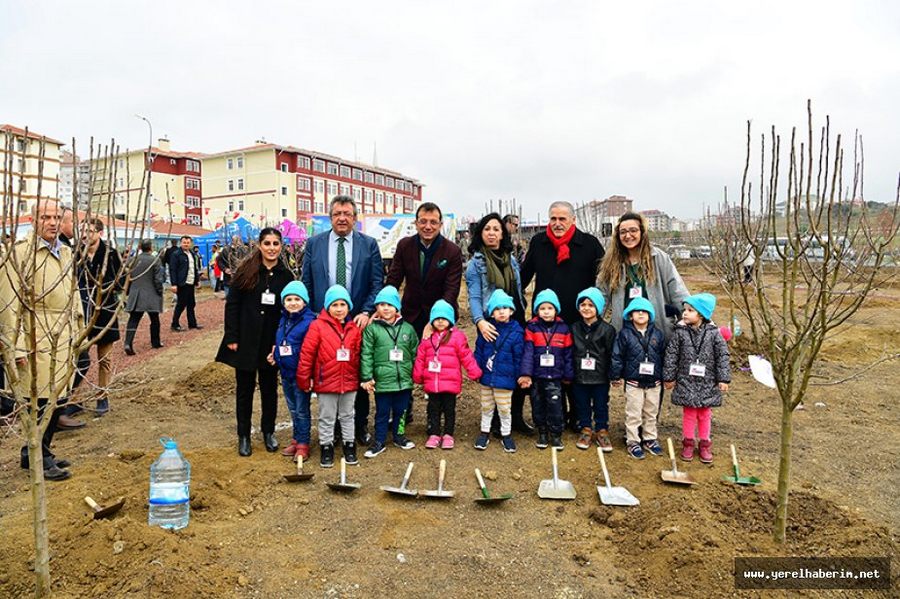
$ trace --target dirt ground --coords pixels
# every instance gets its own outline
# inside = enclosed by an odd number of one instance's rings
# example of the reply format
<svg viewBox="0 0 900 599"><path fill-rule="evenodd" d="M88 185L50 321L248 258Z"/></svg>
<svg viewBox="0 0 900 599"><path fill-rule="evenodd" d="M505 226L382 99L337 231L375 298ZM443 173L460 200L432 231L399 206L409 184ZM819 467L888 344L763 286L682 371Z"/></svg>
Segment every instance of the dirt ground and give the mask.
<svg viewBox="0 0 900 599"><path fill-rule="evenodd" d="M281 477L292 470L287 458L267 453L256 431L252 458L236 456L232 371L212 361L222 330L210 316L206 329L156 352L142 351L132 366L119 366L112 412L81 430L58 435L55 452L74 461L71 480L49 486L53 585L59 597L358 597L389 596L696 597L763 596L758 592L735 591L732 573L734 556L889 556L896 560L900 517L896 496L900 487L899 369L896 362L887 362L842 385L815 387L795 422L794 462L788 543L780 548L771 539L777 471L779 404L775 393L754 382L739 362L725 405L713 413L715 465L679 464L702 483L689 489L663 486L658 473L670 463L660 458L633 460L623 451L623 396L614 390L610 408L615 448L608 461L614 484L626 485L642 502L637 508L602 507L595 487L600 476L596 452L576 450L571 433L560 456L560 476L573 482L579 496L572 502L545 502L535 495L540 479L550 478L550 455L520 436L518 454L505 454L495 440L484 453L473 449L479 415L474 384L467 383L458 406L456 450L424 450L424 404L419 393L411 436L419 446L409 453L395 448L350 469L349 478L363 486L355 495L333 495L326 486L339 472L319 469L316 452L308 470L316 474L309 484L288 484ZM18 467L18 438L6 436L0 449L0 597L31 595L33 549L27 476ZM821 372L834 379L845 378L885 352L896 353L900 328L900 289L880 289L848 331L827 346ZM175 534L146 526L149 465L158 456L160 436L174 436L192 464L191 524ZM416 462L410 485L421 490L435 488L439 459L448 459L448 486L457 496L446 503L393 499L378 489L381 484L398 484L409 460ZM762 486L738 488L720 481L729 470L728 443L737 444L743 471L761 477ZM473 468L487 472L492 491L513 493L513 500L488 509L473 502L478 495ZM88 493L101 502L124 495L125 508L110 521L92 521L82 499ZM846 591L791 593L806 596L900 596L896 561L890 590L853 593ZM683 270L690 290L718 292L715 283L694 266ZM680 412L665 405L660 436L680 437ZM286 407L279 405L279 440L289 441ZM220 314L221 301L203 303L204 314ZM764 596L787 596L769 590Z"/></svg>

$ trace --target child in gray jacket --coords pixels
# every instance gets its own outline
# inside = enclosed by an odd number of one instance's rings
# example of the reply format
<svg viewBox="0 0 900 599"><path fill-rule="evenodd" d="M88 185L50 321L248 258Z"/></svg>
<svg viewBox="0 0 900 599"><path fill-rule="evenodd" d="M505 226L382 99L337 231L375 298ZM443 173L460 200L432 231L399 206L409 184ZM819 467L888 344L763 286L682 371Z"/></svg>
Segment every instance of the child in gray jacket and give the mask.
<svg viewBox="0 0 900 599"><path fill-rule="evenodd" d="M683 320L676 325L675 332L668 342L663 373L665 389L672 390L672 404L683 407L683 445L681 457L686 461L693 460L695 444L695 429L698 434L700 460L704 463L711 463L713 459L711 448L711 408L722 405L722 393L728 391L731 376L727 344L718 329L711 321L716 302L715 296L707 292L686 297L684 301Z"/></svg>

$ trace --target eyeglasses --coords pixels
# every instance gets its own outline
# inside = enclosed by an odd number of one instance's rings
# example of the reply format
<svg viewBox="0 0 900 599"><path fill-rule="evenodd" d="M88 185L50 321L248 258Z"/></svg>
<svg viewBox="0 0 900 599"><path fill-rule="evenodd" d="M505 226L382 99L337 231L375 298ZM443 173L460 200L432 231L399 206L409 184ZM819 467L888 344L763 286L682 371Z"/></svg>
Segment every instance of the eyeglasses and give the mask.
<svg viewBox="0 0 900 599"><path fill-rule="evenodd" d="M418 219L416 223L422 226L429 226L427 225L435 226L439 226L441 225L441 221L430 219Z"/></svg>
<svg viewBox="0 0 900 599"><path fill-rule="evenodd" d="M640 234L641 230L640 228L630 228L626 229L619 229L619 237L623 237L627 235L636 235Z"/></svg>

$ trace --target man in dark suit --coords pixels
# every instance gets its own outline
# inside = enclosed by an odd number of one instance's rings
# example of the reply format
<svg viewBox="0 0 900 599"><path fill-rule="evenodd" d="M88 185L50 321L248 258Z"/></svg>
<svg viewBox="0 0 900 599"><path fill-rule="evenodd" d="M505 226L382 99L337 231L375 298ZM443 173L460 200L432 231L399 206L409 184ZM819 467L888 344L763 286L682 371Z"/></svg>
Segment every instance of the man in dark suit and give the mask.
<svg viewBox="0 0 900 599"><path fill-rule="evenodd" d="M169 259L169 266L171 289L175 294L177 298L171 325L172 331L182 331L179 321L182 313L186 310L188 329L200 329L204 327L197 323L194 309L196 304L195 297L195 288L200 285L200 270L199 257L192 252L192 237L185 235L180 238L180 247L170 252Z"/></svg>
<svg viewBox="0 0 900 599"><path fill-rule="evenodd" d="M450 240L442 237L442 211L435 203L425 202L417 208L415 224L418 234L401 239L398 243L388 272L386 284L399 288L405 279L405 286L402 299L402 313L404 320L411 323L420 338L429 318L430 311L436 300L443 299L452 305L458 316L457 304L462 276L462 256L460 248Z"/></svg>
<svg viewBox="0 0 900 599"><path fill-rule="evenodd" d="M323 309L325 293L330 286L337 284L344 286L349 292L353 306L351 313L354 321L361 329L366 327L374 310L374 299L383 286L384 272L381 254L375 239L356 231L357 207L351 196L339 195L332 199L329 207L332 230L313 236L307 241L304 253L301 278L310 293L310 308L317 313ZM356 435L361 444L368 445L371 440L367 425L369 410L369 399L367 391L361 390L357 393L355 408Z"/></svg>

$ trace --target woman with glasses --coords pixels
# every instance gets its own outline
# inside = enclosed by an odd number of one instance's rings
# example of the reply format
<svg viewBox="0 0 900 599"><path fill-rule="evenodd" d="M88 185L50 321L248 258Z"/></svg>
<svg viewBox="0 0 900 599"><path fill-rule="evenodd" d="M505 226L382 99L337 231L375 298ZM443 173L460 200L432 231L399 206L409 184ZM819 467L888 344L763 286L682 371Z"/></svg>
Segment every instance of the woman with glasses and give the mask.
<svg viewBox="0 0 900 599"><path fill-rule="evenodd" d="M674 331L674 325L667 316L666 306L675 306L679 312L683 301L689 294L673 262L665 252L651 245L646 224L641 215L629 212L620 217L615 227L600 269L597 283L611 310L610 324L618 331L622 329L622 313L632 299L642 297L650 301L654 309L656 327L662 330L668 339Z"/></svg>

